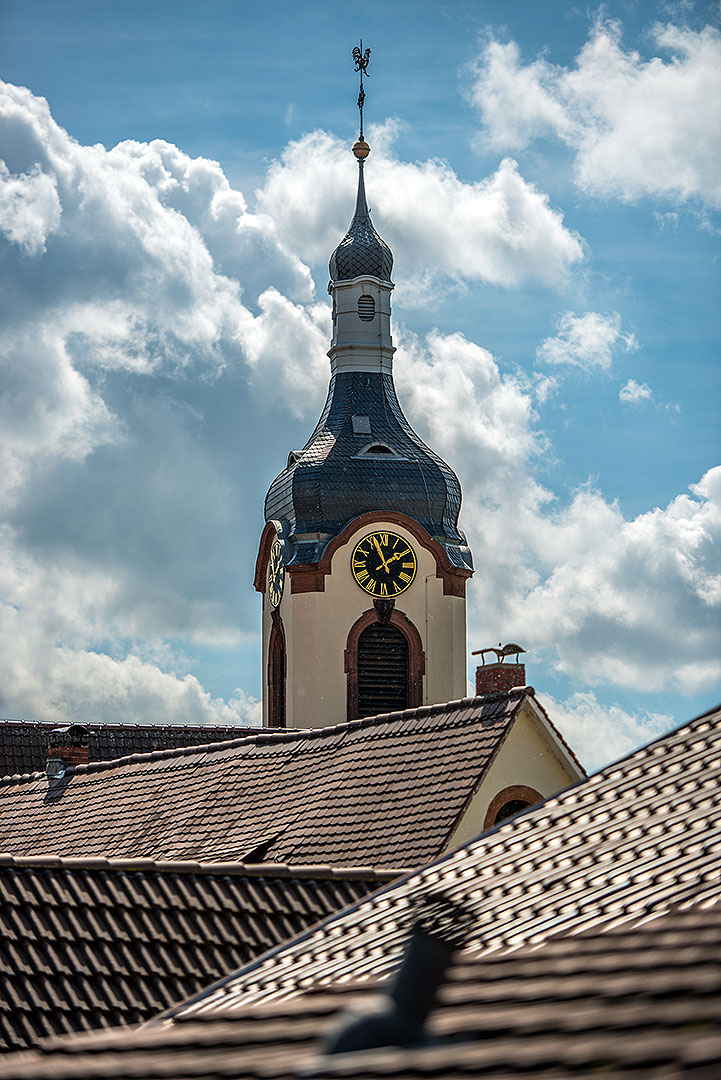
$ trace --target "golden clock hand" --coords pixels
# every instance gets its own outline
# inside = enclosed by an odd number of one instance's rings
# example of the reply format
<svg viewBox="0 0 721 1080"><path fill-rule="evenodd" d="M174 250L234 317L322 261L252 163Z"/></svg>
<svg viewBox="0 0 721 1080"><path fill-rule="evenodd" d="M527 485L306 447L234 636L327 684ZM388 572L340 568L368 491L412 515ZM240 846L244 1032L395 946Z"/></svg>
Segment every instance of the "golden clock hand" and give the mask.
<svg viewBox="0 0 721 1080"><path fill-rule="evenodd" d="M372 539L375 546L377 550L386 573L389 573L388 564L385 559L379 544L375 536L373 536Z"/></svg>

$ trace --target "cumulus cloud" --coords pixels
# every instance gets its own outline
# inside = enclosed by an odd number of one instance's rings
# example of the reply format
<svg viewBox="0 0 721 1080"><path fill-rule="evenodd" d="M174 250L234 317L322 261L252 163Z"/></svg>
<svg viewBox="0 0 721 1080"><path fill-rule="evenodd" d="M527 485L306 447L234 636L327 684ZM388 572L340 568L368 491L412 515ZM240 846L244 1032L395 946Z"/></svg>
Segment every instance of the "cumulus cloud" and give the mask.
<svg viewBox="0 0 721 1080"><path fill-rule="evenodd" d="M100 380L112 371L175 376L191 367L203 377L217 377L226 364L254 365L256 358L273 343L276 296L284 288L286 320L293 319L299 361L317 354L322 317L297 301L310 301L314 288L308 268L284 246L268 216L250 214L241 193L233 190L216 162L190 158L166 142L123 142L111 150L81 146L54 122L46 102L24 89L0 83L0 141L5 159L0 170L0 229L10 242L6 254L6 285L0 305L4 328L0 359L7 376L2 408L3 434L2 487L16 491L33 459L61 456L76 459L121 436L123 425L99 390Z"/></svg>
<svg viewBox="0 0 721 1080"><path fill-rule="evenodd" d="M0 161L0 228L10 242L16 244L27 254L34 255L45 249L45 238L52 232L56 231L60 222L60 205L53 177L43 173L36 165L28 174L12 175L4 161Z"/></svg>
<svg viewBox="0 0 721 1080"><path fill-rule="evenodd" d="M645 383L639 383L635 380L631 378L621 388L619 392L619 400L625 404L637 405L644 401L649 401L653 399L653 393L650 387Z"/></svg>
<svg viewBox="0 0 721 1080"><path fill-rule="evenodd" d="M660 54L647 59L623 46L621 24L599 17L573 65L555 65L544 58L524 62L517 44L490 39L473 68L469 96L482 115L486 135L496 147L517 152L539 137L554 135L573 151L576 184L591 194L633 200L645 195L683 201L695 198L710 207L721 207L721 112L717 106L721 95L721 33L711 25L697 32L674 24L653 26L649 37Z"/></svg>
<svg viewBox="0 0 721 1080"><path fill-rule="evenodd" d="M318 412L327 383L328 304L315 300L309 271L294 252L323 260L345 230L355 182L353 159L334 137L318 132L292 145L271 170L253 212L214 162L190 158L163 141L83 148L53 121L46 102L24 90L3 86L0 95L0 139L6 162L0 177L0 223L5 245L0 341L3 517L0 521L0 706L7 712L56 719L129 719L229 722L257 717L257 705L240 694L221 701L188 675L183 649L240 646L257 634L257 602L240 567L252 566L264 490L287 452ZM549 448L534 410L556 383L548 376L535 387L501 373L491 353L459 334L431 334L423 340L401 331L396 363L399 391L412 422L459 471L465 494L464 520L479 569L470 600L471 633L478 642L517 637L581 679L635 686L699 686L717 673L714 624L721 590L712 545L719 532L719 476L713 471L689 494L630 522L598 492L583 489L562 507L535 478L535 461ZM420 287L431 289L434 264L453 280L558 281L583 256L580 242L510 161L480 185L463 184L444 163L401 164L392 154L392 130L384 129L374 139L379 225L403 262L431 275ZM562 363L605 369L615 351L632 346L615 316L566 314L547 349L566 356Z"/></svg>
<svg viewBox="0 0 721 1080"><path fill-rule="evenodd" d="M136 707L157 718L230 720L256 715L241 697L222 703L173 665L183 646L160 650L162 640L236 648L256 634L255 606L241 600L238 558L252 565L252 544L242 526L248 504L261 511L263 478L256 466L268 444L258 417L317 406L323 380L317 378L330 332L327 305L314 303L311 271L284 244L267 214L253 214L214 161L190 158L168 142L123 142L111 150L80 145L53 121L47 102L24 89L0 83L0 233L3 245L3 288L0 294L0 495L3 501L0 588L0 699L6 711L60 718L61 700L72 715L108 720ZM229 430L249 433L228 455ZM211 393L218 378L225 380L224 392ZM277 394L283 380L292 392Z"/></svg>
<svg viewBox="0 0 721 1080"><path fill-rule="evenodd" d="M677 722L671 715L644 711L629 712L615 704L607 705L599 702L594 692L583 691L572 694L567 700L559 701L546 693L542 693L542 700L554 722L564 735L589 773L597 770L659 737L676 726Z"/></svg>
<svg viewBox="0 0 721 1080"><path fill-rule="evenodd" d="M538 348L536 355L539 360L548 364L577 366L589 371L595 369L610 370L615 352L619 349L628 352L638 347L633 333L621 334L621 316L617 313L606 315L590 311L580 316L568 311L557 318L558 333L555 337L545 339Z"/></svg>
<svg viewBox="0 0 721 1080"><path fill-rule="evenodd" d="M469 591L470 637L480 645L501 640L518 640L540 656L549 657L557 670L589 685L617 685L639 690L673 690L688 694L710 686L721 677L721 467L709 470L699 483L667 505L626 520L618 505L588 486L578 490L564 506L535 479L535 462L547 446L527 388L515 378L502 375L492 355L458 335L431 334L423 341L408 335L398 352L398 385L408 416L432 446L454 465L464 489L463 521L478 569Z"/></svg>
<svg viewBox="0 0 721 1080"><path fill-rule="evenodd" d="M557 285L584 256L581 238L564 226L562 214L549 205L548 197L520 175L516 162L505 158L492 176L475 184L463 183L446 162L433 160L417 163L400 162L392 152L394 126L371 129L369 136L373 149L365 183L376 226L395 252L398 280L403 287L405 267L416 268L407 293L410 301L419 289L424 297L428 292L428 274L436 281L439 271L451 280L484 281L508 287L530 280ZM348 207L353 205L357 171L348 146L329 133L315 131L290 144L270 170L265 184L258 194L259 207L276 222L279 234L287 245L316 261L326 260L349 224Z"/></svg>
<svg viewBox="0 0 721 1080"><path fill-rule="evenodd" d="M49 558L41 561L22 551L7 525L0 532L0 714L18 714L18 702L22 702L22 714L58 722L141 722L151 718L156 723L231 724L260 722L260 705L239 690L229 701L212 697L193 676L179 670L178 657L166 648L161 667L156 658L134 655L122 637L135 631L133 605L123 594L123 584L111 571ZM92 645L103 641L104 650Z"/></svg>

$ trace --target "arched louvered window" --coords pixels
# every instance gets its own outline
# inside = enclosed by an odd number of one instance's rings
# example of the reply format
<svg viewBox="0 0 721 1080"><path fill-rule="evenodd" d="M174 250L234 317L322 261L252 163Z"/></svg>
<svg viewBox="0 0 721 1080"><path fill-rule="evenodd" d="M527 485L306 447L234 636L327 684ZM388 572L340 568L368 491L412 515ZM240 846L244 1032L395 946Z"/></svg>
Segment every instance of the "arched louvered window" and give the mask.
<svg viewBox="0 0 721 1080"><path fill-rule="evenodd" d="M357 308L359 317L362 321L370 321L374 318L375 312L375 301L373 296L364 294L359 297L357 304Z"/></svg>
<svg viewBox="0 0 721 1080"><path fill-rule="evenodd" d="M402 632L394 626L377 623L369 626L361 633L358 643L358 716L363 717L408 708L408 685L409 679L408 644Z"/></svg>
<svg viewBox="0 0 721 1080"><path fill-rule="evenodd" d="M282 621L278 612L274 611L269 643L268 668L268 693L269 711L268 722L270 727L284 728L286 724L286 649L285 636Z"/></svg>
<svg viewBox="0 0 721 1080"><path fill-rule="evenodd" d="M420 635L417 629L404 613L392 609L389 618L380 619L375 606L363 613L350 629L345 650L345 670L347 677L347 716L349 720L384 712L417 707L422 704L425 667L425 656Z"/></svg>

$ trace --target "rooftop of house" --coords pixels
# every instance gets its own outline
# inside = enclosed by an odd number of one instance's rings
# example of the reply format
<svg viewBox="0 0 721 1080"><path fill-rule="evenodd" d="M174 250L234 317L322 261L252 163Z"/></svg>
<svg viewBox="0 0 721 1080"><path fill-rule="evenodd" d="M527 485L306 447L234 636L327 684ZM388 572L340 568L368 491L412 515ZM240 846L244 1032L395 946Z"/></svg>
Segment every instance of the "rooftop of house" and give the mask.
<svg viewBox="0 0 721 1080"><path fill-rule="evenodd" d="M534 699L532 687L349 722L335 727L290 732L267 729L262 733L215 744L161 751L71 767L57 780L38 774L0 779L0 849L17 856L41 854L90 857L264 861L298 864L369 865L379 868L421 865L441 852L523 705Z"/></svg>
<svg viewBox="0 0 721 1080"><path fill-rule="evenodd" d="M687 900L699 901L721 895L721 711L719 707L533 808L527 810L378 892L291 942L277 948L167 1014L187 1018L217 1011L241 1010L251 1004L350 979L376 979L397 967L420 905L437 896L465 912L471 924L467 943L486 953L542 942L560 931L576 933L654 913L658 915Z"/></svg>
<svg viewBox="0 0 721 1080"><path fill-rule="evenodd" d="M721 939L721 905L670 911L655 920L590 935L556 938L538 950L528 947L508 956L482 957L467 951L459 956L427 1027L434 1044L413 1048L389 1047L330 1056L323 1054L323 1038L336 1025L340 1009L367 1005L368 991L352 983L250 1009L235 1017L221 1015L168 1027L150 1025L138 1032L117 1031L54 1042L42 1055L14 1055L3 1062L5 1080L103 1077L107 1080L128 1076L190 1078L322 1078L418 1080L429 1078L573 1078L589 1076L712 1080L721 1060L721 970L716 960Z"/></svg>
<svg viewBox="0 0 721 1080"><path fill-rule="evenodd" d="M47 1042L42 1051L4 1058L5 1080L34 1077L266 1077L422 1078L577 1076L708 1078L718 1075L721 1051L721 709L716 709L540 805L506 821L455 852L375 892L286 945L280 946L138 1031L120 1030ZM329 1055L327 1037L349 1006L366 1011L374 994L387 1001L386 976L399 965L414 925L431 908L450 912L458 949L420 1042Z"/></svg>
<svg viewBox="0 0 721 1080"><path fill-rule="evenodd" d="M260 733L264 729L235 726L124 724L91 724L82 725L89 731L88 756L90 762L112 760L133 754L216 742ZM26 774L45 770L49 737L60 725L49 722L0 719L0 776Z"/></svg>
<svg viewBox="0 0 721 1080"><path fill-rule="evenodd" d="M171 863L148 860L64 859L48 857L15 858L0 856L0 1051L26 1048L51 1034L139 1024L269 949L371 892L393 875L362 868L334 869L324 866L287 868L281 865Z"/></svg>

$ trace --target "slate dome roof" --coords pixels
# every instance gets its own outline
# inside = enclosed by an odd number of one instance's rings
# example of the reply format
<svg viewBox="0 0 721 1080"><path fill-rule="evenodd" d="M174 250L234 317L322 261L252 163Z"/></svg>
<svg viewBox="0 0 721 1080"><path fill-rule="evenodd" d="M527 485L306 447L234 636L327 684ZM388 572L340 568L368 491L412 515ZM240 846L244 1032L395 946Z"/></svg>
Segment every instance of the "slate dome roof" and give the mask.
<svg viewBox="0 0 721 1080"><path fill-rule="evenodd" d="M460 484L453 470L418 437L401 411L391 374L357 372L336 374L331 380L327 402L317 426L304 448L291 454L286 468L271 484L265 502L265 520L282 521L288 547L287 564L318 562L330 538L339 534L348 522L364 513L391 508L415 520L444 547L452 565L470 569L473 562L463 534L457 527L462 495ZM356 432L354 421L367 420L369 435ZM369 447L380 444L388 451L380 454L368 452Z"/></svg>
<svg viewBox="0 0 721 1080"><path fill-rule="evenodd" d="M359 159L359 179L356 205L353 219L347 233L332 253L329 264L330 277L333 282L349 280L362 275L371 275L386 281L390 281L393 264L393 256L391 250L376 231L372 223L366 200L364 184L363 161Z"/></svg>

